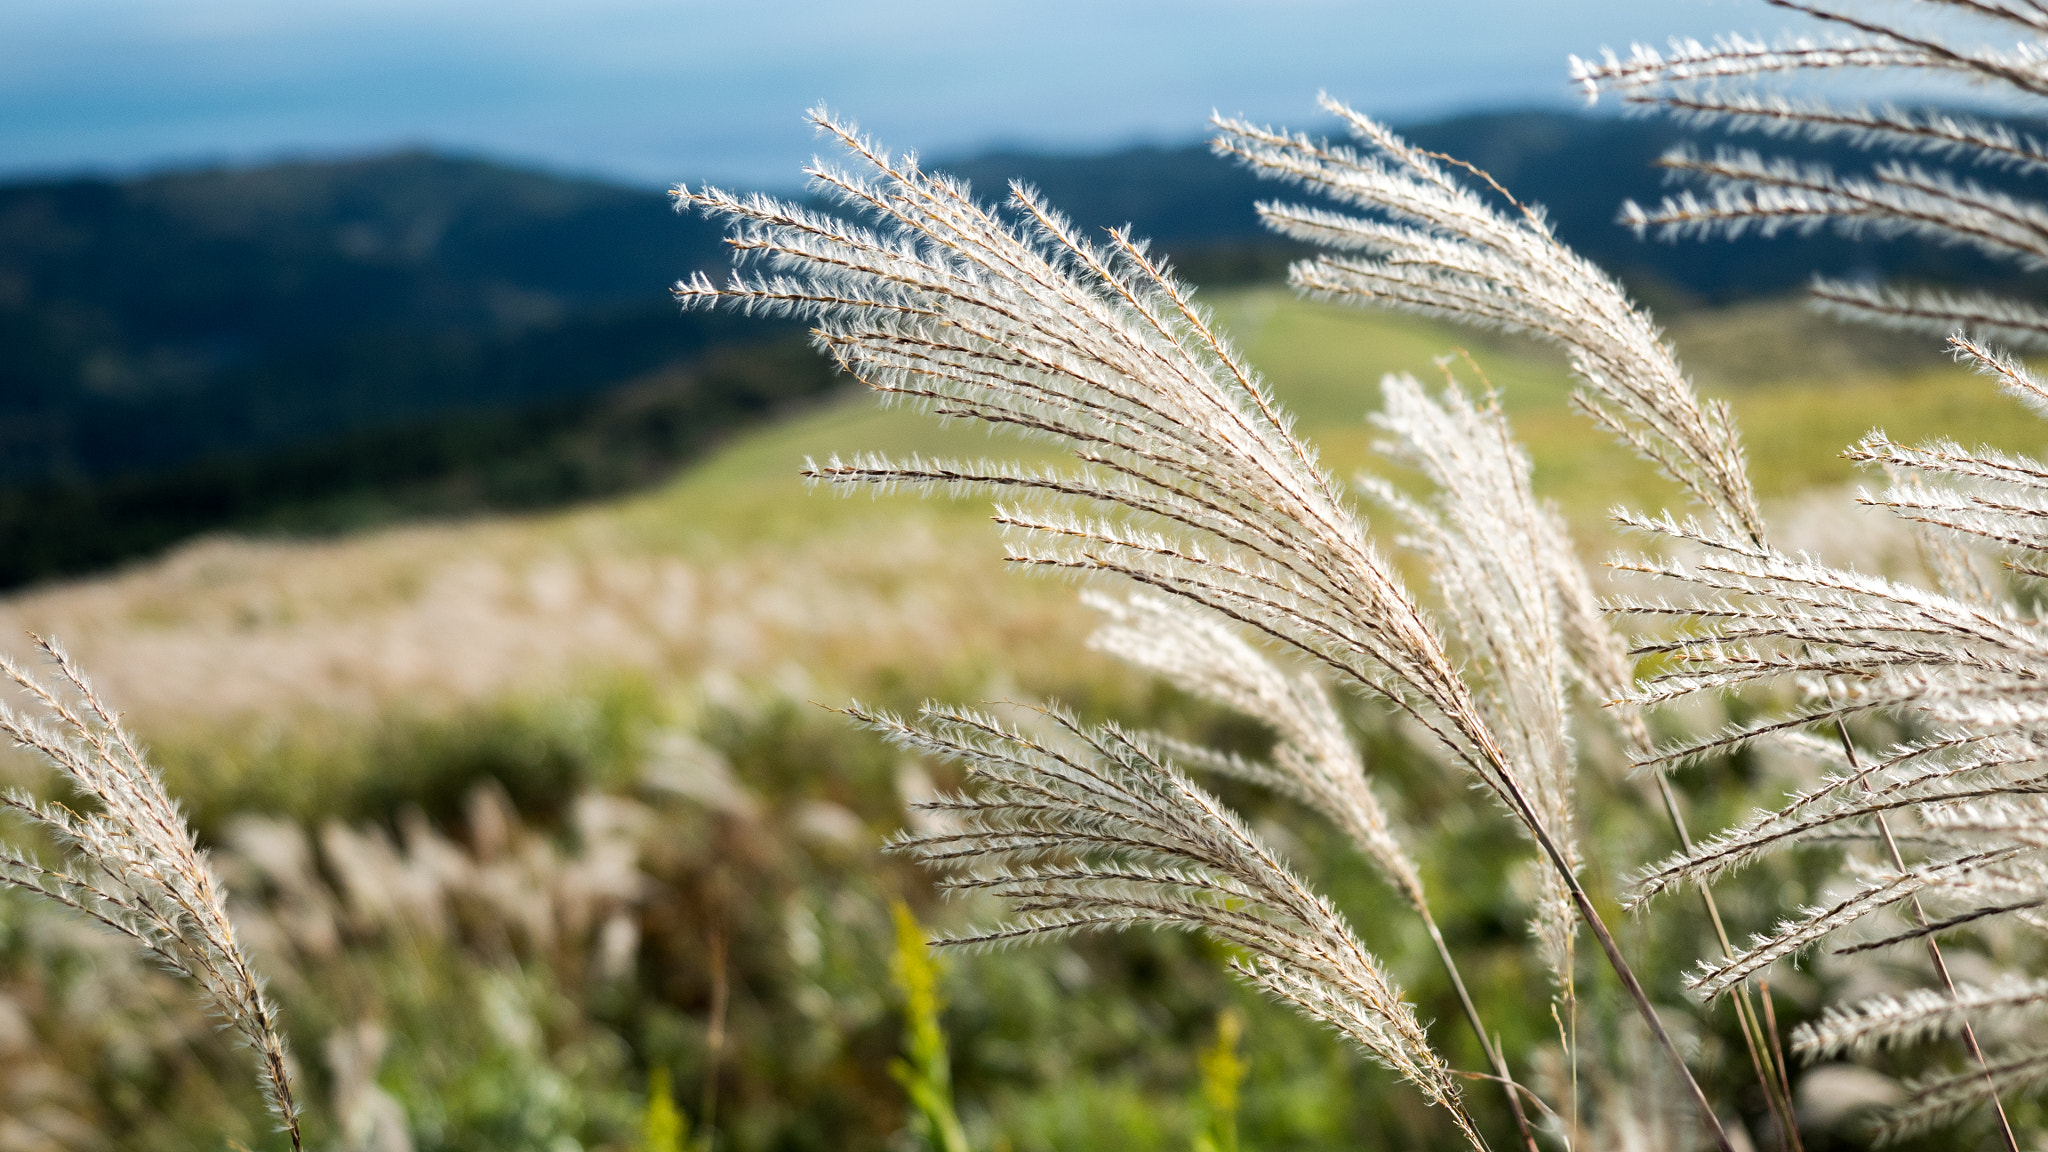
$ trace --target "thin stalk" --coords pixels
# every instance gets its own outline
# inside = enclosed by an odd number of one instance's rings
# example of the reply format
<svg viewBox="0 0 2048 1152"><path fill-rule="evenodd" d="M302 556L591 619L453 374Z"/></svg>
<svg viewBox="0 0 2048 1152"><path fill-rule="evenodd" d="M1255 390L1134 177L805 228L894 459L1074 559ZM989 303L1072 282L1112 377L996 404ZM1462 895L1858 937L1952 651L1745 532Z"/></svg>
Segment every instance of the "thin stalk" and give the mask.
<svg viewBox="0 0 2048 1152"><path fill-rule="evenodd" d="M706 1041L707 1054L700 1112L700 1125L704 1131L704 1146L708 1151L715 1144L720 1066L726 1039L726 1020L729 1003L728 942L728 894L726 869L722 866L714 873L709 948L710 955L711 999Z"/></svg>
<svg viewBox="0 0 2048 1152"><path fill-rule="evenodd" d="M1465 1016L1505 1093L1519 1131L1530 1152L1541 1152L1520 1098L1521 1089L1514 1079L1498 1047L1491 1042L1475 1003L1470 995L1457 964L1427 905L1418 901L1415 906L1430 937L1455 991Z"/></svg>
<svg viewBox="0 0 2048 1152"><path fill-rule="evenodd" d="M1736 1012L1751 1062L1779 1133L1779 1146L1789 1152L1798 1152L1801 1146L1788 1088L1780 1089L1784 1081L1782 1048L1776 1045L1773 1035L1766 1032L1760 1020L1756 1005L1746 986L1737 991Z"/></svg>
<svg viewBox="0 0 2048 1152"><path fill-rule="evenodd" d="M1507 768L1505 755L1487 739L1480 749L1500 782L1495 786L1528 830L1566 886L1578 913L1593 934L1606 959L1643 1020L1680 1075L1721 1152L1737 1152L1705 1092L1659 1018L1647 994L1567 860ZM1485 726L1472 716L1463 727L1486 736Z"/></svg>
<svg viewBox="0 0 2048 1152"><path fill-rule="evenodd" d="M1569 890L1576 906L1640 1014L1681 1075L1706 1124L1722 1152L1737 1152L1711 1103L1659 1018L1644 989L1582 887L1570 873L1547 834L1539 836L1555 866L1568 877Z"/></svg>
<svg viewBox="0 0 2048 1152"><path fill-rule="evenodd" d="M1783 1055L1784 1049L1777 1022L1774 1003L1767 980L1759 980L1759 1001L1762 1007L1763 1019L1770 1042L1770 1050L1778 1056L1775 1062L1780 1088L1789 1107L1792 1093Z"/></svg>
<svg viewBox="0 0 2048 1152"><path fill-rule="evenodd" d="M1965 1050L1978 1064L1983 1073L2008 1152L2020 1152L2020 1146L1997 1091L1996 1081L1970 1021L1965 1017L1962 1028ZM1926 948L1936 973L1951 996L1956 996L1956 987L1936 937L1931 933L1925 937ZM1906 865L1886 816L1880 812L1876 819L1889 853L1897 869L1904 873ZM1852 773L1861 776L1860 762L1844 720L1837 716L1835 724ZM1931 922L1916 894L1911 899L1912 911L1919 927L1926 928ZM1869 787L1867 779L1862 787L1867 791Z"/></svg>
<svg viewBox="0 0 2048 1152"><path fill-rule="evenodd" d="M1750 1061L1773 1117L1779 1128L1781 1145L1791 1152L1803 1152L1803 1146L1794 1117L1789 1086L1784 1073L1783 1049L1775 1040L1775 1030L1767 1043L1747 986L1743 985L1737 989L1736 1011ZM1689 853L1694 848L1688 824L1667 775L1658 771L1656 778L1664 808L1683 849ZM1709 885L1702 881L1698 886L1707 914L1726 957L1732 959L1736 954L1717 903Z"/></svg>
<svg viewBox="0 0 2048 1152"><path fill-rule="evenodd" d="M1558 1030L1559 1039L1563 1050L1569 1056L1570 1076L1570 1089L1569 1106L1571 1114L1568 1126L1569 1137L1568 1146L1575 1148L1582 1134L1581 1121L1581 1097L1579 1087L1577 1048L1573 1037L1557 1009L1557 1002L1553 999L1550 1008L1551 1017Z"/></svg>

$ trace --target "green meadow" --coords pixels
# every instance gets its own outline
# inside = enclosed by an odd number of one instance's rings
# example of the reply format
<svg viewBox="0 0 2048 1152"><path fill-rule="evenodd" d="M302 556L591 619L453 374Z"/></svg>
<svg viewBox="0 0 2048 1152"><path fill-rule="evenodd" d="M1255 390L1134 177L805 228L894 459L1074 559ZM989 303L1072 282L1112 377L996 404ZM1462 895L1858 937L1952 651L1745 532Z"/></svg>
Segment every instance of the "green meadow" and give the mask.
<svg viewBox="0 0 2048 1152"><path fill-rule="evenodd" d="M1341 477L1375 465L1370 420L1384 375L1403 372L1433 383L1453 376L1468 390L1496 389L1535 465L1538 489L1590 528L1616 503L1657 507L1672 497L1652 470L1597 429L1569 403L1574 387L1560 354L1532 342L1413 318L1303 300L1269 287L1219 295L1211 303L1217 321L1267 381L1330 469ZM1817 317L1793 299L1684 316L1667 332L1704 393L1732 404L1749 447L1754 478L1766 499L1855 482L1860 474L1840 453L1874 427L1891 426L1900 437L1925 433L2022 452L2043 440L2038 419L1988 381L1948 362L1925 340L1847 328ZM744 435L658 492L620 505L618 512L642 530L725 547L794 539L829 527L902 514L907 507L957 504L951 511L978 518L981 503L892 498L821 499L796 477L802 460L865 452L1038 459L1045 453L1034 443L941 423L914 411L884 408L858 393L786 423Z"/></svg>
<svg viewBox="0 0 2048 1152"><path fill-rule="evenodd" d="M410 1121L417 1152L649 1150L650 1085L669 1083L686 1133L674 1146L729 1152L842 1152L906 1147L904 1094L887 1070L901 1049L902 999L888 977L894 899L939 926L996 910L936 902L919 874L879 850L912 801L955 779L859 736L819 704L1060 698L1077 708L1257 755L1267 739L1256 727L1130 675L1084 649L1089 622L1066 584L1005 574L985 502L812 492L797 474L804 459L861 453L1042 458L1043 448L889 408L851 391L793 418L739 435L663 486L626 499L543 515L415 525L327 541L213 539L112 575L31 591L0 604L0 625L57 633L144 731L236 889L304 1063L321 1148L345 1103L390 1100ZM1196 1056L1216 1047L1225 1009L1240 1014L1245 1080L1235 1126L1245 1150L1459 1146L1439 1118L1317 1028L1233 984L1218 948L1180 937L1136 934L949 959L939 976L959 1111L973 1145L988 1152L1179 1152L1217 1125ZM0 1042L0 1119L31 1083L45 1130L110 1133L108 1149L271 1149L240 1060L171 981L17 899L0 902L0 1025L19 1018L35 1043ZM1264 288L1216 296L1216 314L1338 476L1375 467L1369 418L1388 372L1496 389L1533 457L1538 487L1597 545L1611 505L1662 508L1673 496L1567 404L1573 386L1558 355L1522 341L1299 300ZM2042 426L2018 404L1914 341L1847 333L1786 302L1674 318L1670 334L1704 389L1735 407L1767 501L1857 481L1840 451L1873 427L2033 451ZM1427 877L1481 1004L1516 1001L1531 986L1516 842L1471 796L1362 703L1353 709L1377 774L1409 823L1446 839L1462 870ZM1457 1013L1419 930L1356 861L1281 803L1226 786L1224 792L1334 896L1432 1021ZM1617 814L1640 799L1612 780L1587 787L1596 879L1666 850ZM1678 973L1703 941L1617 916L1645 971ZM1689 780L1701 827L1733 817L1743 798ZM1730 885L1731 929L1758 929L1771 903ZM1449 1057L1476 1066L1470 1038L1440 1026ZM1825 1000L1815 980L1791 979L1792 1010ZM1731 1057L1708 1071L1735 1084L1746 1073ZM1517 1052L1549 1042L1533 1032L1503 1038ZM1727 1056L1731 1025L1699 1042ZM1759 868L1756 891L1787 878Z"/></svg>

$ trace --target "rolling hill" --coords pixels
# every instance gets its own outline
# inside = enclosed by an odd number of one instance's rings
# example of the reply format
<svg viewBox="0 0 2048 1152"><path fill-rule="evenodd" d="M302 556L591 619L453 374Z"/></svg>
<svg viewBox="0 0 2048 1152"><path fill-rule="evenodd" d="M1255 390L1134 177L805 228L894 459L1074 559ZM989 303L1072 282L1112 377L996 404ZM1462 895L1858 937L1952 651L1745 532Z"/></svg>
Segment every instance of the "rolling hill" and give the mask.
<svg viewBox="0 0 2048 1152"><path fill-rule="evenodd" d="M974 684L996 667L1026 684L1067 682L1088 623L1067 584L1005 574L985 500L841 499L807 489L797 473L805 457L871 451L979 457L1043 451L850 395L734 436L668 481L638 493L562 511L396 527L325 540L204 539L114 574L18 593L0 603L0 629L58 634L153 736L318 713L363 716L488 701L506 693L551 692L581 676L632 668L715 695L770 681L803 698L836 699L892 677ZM1647 469L1564 403L1571 384L1557 358L1538 348L1447 327L1298 300L1275 288L1212 294L1217 313L1339 476L1375 466L1367 420L1386 371L1438 377L1437 358L1462 346L1474 359L1452 367L1468 385L1495 384L1534 460L1539 491L1561 503L1578 533L1597 545L1614 502L1655 509L1670 498ZM2027 452L2040 449L2044 426L1986 382L1927 350L1860 339L1778 306L1704 312L1673 332L1709 390L1734 404L1772 517L1800 519L1801 493L1856 478L1838 451L1878 421L1907 436L1943 435ZM1895 522L1855 511L1832 490L1813 542L1876 549L1898 540ZM1752 378L1741 356L1787 344L1805 351L1775 359L1776 373Z"/></svg>
<svg viewBox="0 0 2048 1152"><path fill-rule="evenodd" d="M401 518L534 508L604 497L653 483L738 429L795 411L835 387L788 324L676 312L662 289L681 275L725 266L716 227L671 213L663 194L412 151L380 157L167 173L127 180L59 179L0 186L0 587L96 569L213 529L319 534ZM1672 124L1529 112L1466 117L1411 127L1416 141L1478 162L1523 196L1546 205L1561 235L1619 274L1667 314L1794 289L1815 266L1838 272L1881 271L1932 280L1988 274L1971 257L1919 245L1853 246L1827 237L1681 246L1640 242L1609 223L1619 200L1658 192L1652 159L1681 135ZM997 154L944 163L989 195L1015 177L1036 185L1086 227L1126 223L1157 242L1196 282L1217 287L1273 280L1296 251L1259 231L1251 205L1276 191L1193 146L1067 157Z"/></svg>

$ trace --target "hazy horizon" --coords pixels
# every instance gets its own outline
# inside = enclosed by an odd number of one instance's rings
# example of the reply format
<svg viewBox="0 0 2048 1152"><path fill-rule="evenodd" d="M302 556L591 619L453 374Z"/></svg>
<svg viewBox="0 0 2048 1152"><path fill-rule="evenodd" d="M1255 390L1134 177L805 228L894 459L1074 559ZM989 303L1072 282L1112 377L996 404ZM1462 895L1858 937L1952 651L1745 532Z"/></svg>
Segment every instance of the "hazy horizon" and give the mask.
<svg viewBox="0 0 2048 1152"><path fill-rule="evenodd" d="M1565 57L1677 34L1771 33L1789 26L1784 15L1748 0L1443 0L1430 6L1381 0L1138 0L1110 6L1067 0L940 5L926 0L882 0L858 8L805 0L762 14L701 0L590 0L573 8L543 0L314 0L286 9L255 0L20 0L0 8L0 177L139 170L426 147L650 186L705 179L786 187L815 146L800 114L819 100L853 116L890 146L950 157L1007 148L1077 153L1198 139L1210 109L1303 126L1317 119L1313 98L1322 88L1382 117L1410 122L1486 109L1572 106Z"/></svg>

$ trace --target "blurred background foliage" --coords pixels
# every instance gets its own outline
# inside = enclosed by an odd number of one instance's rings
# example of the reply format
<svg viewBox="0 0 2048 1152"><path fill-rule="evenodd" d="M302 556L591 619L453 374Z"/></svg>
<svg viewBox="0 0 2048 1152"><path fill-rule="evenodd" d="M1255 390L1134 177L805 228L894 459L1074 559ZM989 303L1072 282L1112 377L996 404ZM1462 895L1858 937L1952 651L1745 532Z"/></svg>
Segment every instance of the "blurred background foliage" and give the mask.
<svg viewBox="0 0 2048 1152"><path fill-rule="evenodd" d="M788 329L672 312L663 285L726 260L708 230L651 195L441 156L405 156L0 187L0 585L0 629L56 633L133 717L227 877L288 1021L322 1150L836 1152L946 1145L911 1099L935 1084L934 1035L965 1144L989 1152L1454 1148L1443 1121L1328 1034L1236 986L1214 945L1172 935L1132 935L938 959L930 999L906 1003L897 904L937 931L995 910L935 902L922 877L880 850L954 770L890 752L817 705L1060 699L1079 711L1258 755L1267 735L1086 652L1090 621L1063 584L1009 577L978 505L810 495L794 474L803 457L865 450L1034 453L853 397ZM1983 272L1952 251L1809 240L1687 248L1640 244L1607 225L1616 200L1652 191L1668 125L1527 113L1421 125L1415 138L1486 165L1655 304L1704 389L1735 404L1775 520L1820 551L1886 568L1910 561L1910 542L1838 510L1852 471L1835 454L1879 418L2016 450L2039 446L2038 424L1921 342L1840 329L1785 302L1810 269L1879 268L1934 282ZM1173 254L1341 475L1369 465L1377 379L1468 349L1456 370L1499 386L1548 494L1597 553L1612 502L1663 503L1649 473L1566 409L1563 366L1526 344L1295 301L1272 282L1291 252L1253 230L1251 182L1198 150L1147 149L1085 159L998 154L951 165L988 189L1021 174L1088 224L1132 222ZM0 900L0 1152L274 1148L241 1060L176 985L85 925L10 896ZM1525 947L1525 851L1500 820L1383 717L1356 714L1375 773L1413 829L1446 935L1515 1063L1559 1078L1556 1027L1618 1028L1607 1052L1632 1051L1597 978L1572 1023L1526 1010L1544 984ZM1219 791L1341 906L1434 1022L1458 1016L1420 927L1331 834L1285 803L1223 783ZM1671 847L1636 783L1590 777L1582 788L1594 898L1612 904L1617 876ZM1678 973L1711 948L1703 918L1675 899L1647 918L1610 917L1674 1003ZM1831 867L1805 858L1756 867L1722 890L1732 933L1758 930ZM1858 1146L1854 1109L1877 1089L1840 1068L1801 1074L1810 1150ZM1786 769L1748 756L1682 776L1700 828L1728 823ZM1697 1037L1706 1069L1755 1117L1737 1031L1722 1013ZM1775 984L1787 1031L1839 988L1826 958ZM1656 1089L1627 1063L1578 1069L1592 1096ZM1459 1067L1481 1065L1471 1039L1447 1023L1433 1032ZM1473 1107L1498 1130L1498 1097L1475 1090ZM39 789L35 771L9 760L0 773Z"/></svg>
<svg viewBox="0 0 2048 1152"><path fill-rule="evenodd" d="M125 179L65 178L0 184L0 560L0 587L76 573L151 553L208 530L325 534L398 519L556 506L646 488L732 433L818 401L834 383L790 325L701 313L678 317L663 289L698 270L722 276L727 260L716 228L673 213L662 195L462 157L404 152L367 158L169 172ZM1998 287L2011 272L1958 250L1921 245L1875 247L1826 236L1687 246L1641 243L1611 224L1616 204L1658 191L1653 159L1685 134L1676 124L1530 111L1475 115L1409 126L1416 143L1471 160L1550 213L1560 235L1666 311L1796 292L1813 271ZM1188 278L1211 289L1276 281L1297 248L1260 230L1251 205L1271 191L1198 145L1069 157L997 152L944 164L990 195L1023 178L1086 227L1128 224L1161 247ZM1800 159L1845 161L1848 148L1788 144ZM1995 186L2018 178L1989 169L1974 177Z"/></svg>
<svg viewBox="0 0 2048 1152"><path fill-rule="evenodd" d="M905 998L900 901L929 929L956 927L995 908L934 903L921 876L878 850L913 801L957 780L948 767L906 761L816 706L769 691L712 702L653 680L616 680L425 719L371 721L320 760L222 753L218 745L158 745L236 897L243 925L287 1014L320 1148L542 1151L645 1148L651 1072L666 1073L692 1148L763 1150L940 1148L893 1068L932 1054L921 1028L937 1024L966 1146L1017 1151L1458 1147L1458 1138L1412 1094L1322 1029L1236 985L1217 946L1172 934L1132 934L924 961L936 996ZM2 1147L148 1149L274 1148L242 1059L191 1006L186 990L88 927L11 896L0 907L0 1066L17 1104L0 1105ZM1557 1038L1527 1003L1546 981L1525 942L1526 853L1493 814L1379 718L1359 712L1373 764L1416 830L1446 935L1509 1051L1538 1066ZM1457 1007L1418 925L1336 835L1281 802L1225 783L1222 793L1341 906L1404 983L1426 1020L1456 1022ZM1256 726L1112 670L1041 688L1083 708L1255 755L1266 741ZM1585 784L1596 897L1611 902L1621 868L1663 847L1655 810L1625 781ZM1674 902L1666 915L1617 921L1675 1001L1677 973L1712 944L1700 917ZM1733 932L1766 927L1785 888L1830 875L1818 860L1808 876L1774 865L1745 875L1724 894ZM1731 817L1762 765L1736 764L1693 781L1701 821ZM1748 1076L1732 1021L1716 1017L1704 1064L1738 1098ZM1825 972L1781 982L1781 1027L1791 1028L1824 998ZM898 709L959 685L904 677L871 686L868 701ZM1578 1026L1614 1027L1610 990L1589 978ZM1481 1065L1469 1035L1448 1023L1433 1031L1460 1067ZM1638 1068L1583 1069L1633 1091ZM1474 1091L1474 1109L1499 1128L1498 1097Z"/></svg>

